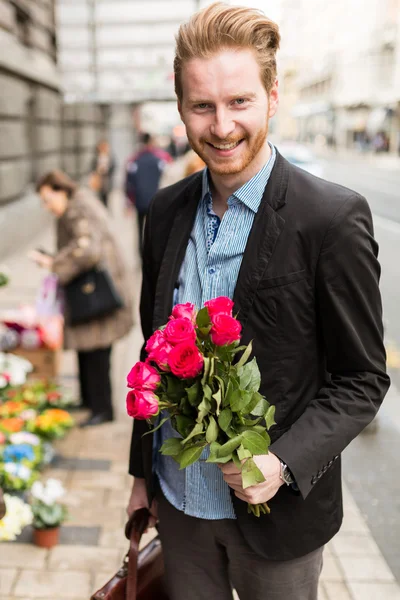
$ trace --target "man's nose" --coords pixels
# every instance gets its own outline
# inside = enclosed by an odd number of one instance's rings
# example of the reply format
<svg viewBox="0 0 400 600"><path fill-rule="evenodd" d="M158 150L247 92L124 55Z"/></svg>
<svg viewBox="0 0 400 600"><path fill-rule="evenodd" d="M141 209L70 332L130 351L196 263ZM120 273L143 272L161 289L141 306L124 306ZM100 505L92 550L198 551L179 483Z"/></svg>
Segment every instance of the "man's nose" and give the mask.
<svg viewBox="0 0 400 600"><path fill-rule="evenodd" d="M233 132L235 128L235 124L231 116L227 110L220 109L215 112L215 117L210 129L212 135L222 140L228 139Z"/></svg>

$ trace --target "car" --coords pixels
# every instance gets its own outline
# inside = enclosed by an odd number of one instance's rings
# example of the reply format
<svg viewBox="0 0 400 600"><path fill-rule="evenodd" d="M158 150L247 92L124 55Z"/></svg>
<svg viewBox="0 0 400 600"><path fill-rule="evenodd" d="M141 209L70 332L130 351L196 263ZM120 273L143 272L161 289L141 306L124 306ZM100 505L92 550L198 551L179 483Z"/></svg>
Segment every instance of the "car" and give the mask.
<svg viewBox="0 0 400 600"><path fill-rule="evenodd" d="M303 145L295 143L281 142L283 143L277 145L279 152L291 163L318 177L323 177L323 167L321 163L309 149L309 148Z"/></svg>

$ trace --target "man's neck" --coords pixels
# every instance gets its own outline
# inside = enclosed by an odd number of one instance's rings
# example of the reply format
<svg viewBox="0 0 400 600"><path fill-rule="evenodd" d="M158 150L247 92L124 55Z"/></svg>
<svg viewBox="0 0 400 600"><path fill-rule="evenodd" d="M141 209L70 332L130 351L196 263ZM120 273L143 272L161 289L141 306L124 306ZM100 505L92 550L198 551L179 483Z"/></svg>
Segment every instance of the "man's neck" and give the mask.
<svg viewBox="0 0 400 600"><path fill-rule="evenodd" d="M213 200L214 211L217 206L224 211L227 209L227 203L230 196L241 187L256 175L268 161L271 155L271 149L269 144L267 141L253 161L242 172L230 175L217 175L210 171L210 182Z"/></svg>

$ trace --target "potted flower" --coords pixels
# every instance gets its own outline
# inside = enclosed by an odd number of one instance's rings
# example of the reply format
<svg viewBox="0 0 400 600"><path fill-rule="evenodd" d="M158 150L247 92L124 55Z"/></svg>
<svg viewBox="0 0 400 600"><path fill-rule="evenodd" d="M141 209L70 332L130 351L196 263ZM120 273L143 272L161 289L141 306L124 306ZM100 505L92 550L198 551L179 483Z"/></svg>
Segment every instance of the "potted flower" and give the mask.
<svg viewBox="0 0 400 600"><path fill-rule="evenodd" d="M66 507L57 501L64 495L65 491L59 480L54 479L50 479L44 484L38 481L34 483L31 490L31 506L33 517L33 540L36 545L46 548L50 548L56 545L59 539L59 529L61 524L66 520L68 515Z"/></svg>
<svg viewBox="0 0 400 600"><path fill-rule="evenodd" d="M14 541L21 532L24 527L31 524L32 520L32 512L30 506L21 499L15 496L12 496L8 494L4 494L4 499L6 507L6 514L0 521L0 541Z"/></svg>

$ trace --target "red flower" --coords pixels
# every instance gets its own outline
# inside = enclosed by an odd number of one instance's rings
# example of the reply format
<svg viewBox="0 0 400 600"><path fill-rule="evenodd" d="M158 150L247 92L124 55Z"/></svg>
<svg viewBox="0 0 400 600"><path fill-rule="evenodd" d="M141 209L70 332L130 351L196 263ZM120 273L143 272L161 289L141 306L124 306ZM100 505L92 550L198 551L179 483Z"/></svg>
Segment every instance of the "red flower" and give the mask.
<svg viewBox="0 0 400 600"><path fill-rule="evenodd" d="M159 330L156 330L150 338L149 338L145 347L146 352L150 354L151 353L166 342L165 337L163 331Z"/></svg>
<svg viewBox="0 0 400 600"><path fill-rule="evenodd" d="M140 420L144 420L158 414L159 411L158 398L151 390L130 390L127 395L126 402L127 412L129 416Z"/></svg>
<svg viewBox="0 0 400 600"><path fill-rule="evenodd" d="M196 377L202 370L204 362L203 356L193 342L184 342L179 344L173 348L169 356L169 363L172 373L178 377L183 379Z"/></svg>
<svg viewBox="0 0 400 600"><path fill-rule="evenodd" d="M127 377L127 383L128 387L140 390L155 390L159 384L161 379L159 374L155 368L143 362L137 362L134 366L129 373Z"/></svg>
<svg viewBox="0 0 400 600"><path fill-rule="evenodd" d="M231 344L236 341L240 340L242 326L238 320L226 314L216 314L212 320L212 327L210 331L210 335L212 342L218 346L222 346Z"/></svg>
<svg viewBox="0 0 400 600"><path fill-rule="evenodd" d="M170 344L174 346L181 343L186 342L194 342L196 338L196 332L193 323L189 319L185 318L178 318L169 321L165 328L164 333L166 339Z"/></svg>
<svg viewBox="0 0 400 600"><path fill-rule="evenodd" d="M168 356L173 346L167 342L163 331L157 329L154 334L150 337L147 343L145 348L148 353L148 358L146 362L155 362L160 369L164 371L169 371Z"/></svg>
<svg viewBox="0 0 400 600"><path fill-rule="evenodd" d="M234 303L231 299L227 297L222 296L208 301L204 304L207 308L211 320L218 314L223 314L227 315L232 316L232 311Z"/></svg>
<svg viewBox="0 0 400 600"><path fill-rule="evenodd" d="M174 306L170 319L175 319L184 318L189 319L193 323L195 323L196 317L196 312L194 304L190 303L186 303L184 304L178 304Z"/></svg>

